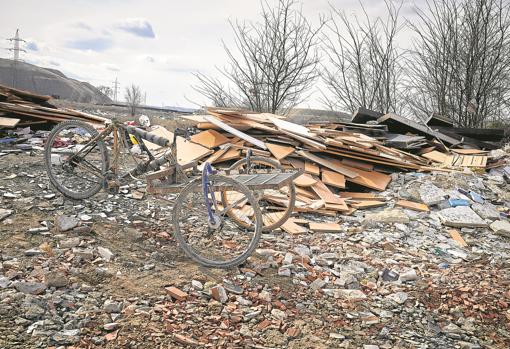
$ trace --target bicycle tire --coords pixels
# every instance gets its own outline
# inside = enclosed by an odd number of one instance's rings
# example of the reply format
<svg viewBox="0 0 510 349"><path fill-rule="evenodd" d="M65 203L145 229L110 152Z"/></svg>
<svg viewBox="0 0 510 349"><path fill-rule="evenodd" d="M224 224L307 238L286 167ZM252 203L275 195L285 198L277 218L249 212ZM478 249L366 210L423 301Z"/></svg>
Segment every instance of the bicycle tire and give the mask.
<svg viewBox="0 0 510 349"><path fill-rule="evenodd" d="M45 145L45 166L50 183L61 193L65 196L74 199L79 200L88 198L94 195L100 191L102 187L102 183L98 183L87 190L80 192L75 192L68 189L60 183L58 179L54 174L52 170L52 161L51 157L52 153L51 149L55 138L63 129L70 127L79 127L84 129L90 133L92 137L98 136L98 132L90 125L84 122L76 120L68 120L60 123L51 130ZM103 175L107 171L109 162L107 148L103 141L99 140L96 143L101 155L101 170Z"/></svg>
<svg viewBox="0 0 510 349"><path fill-rule="evenodd" d="M175 238L187 256L196 262L207 267L223 268L225 269L234 267L243 263L251 255L258 245L262 231L262 216L256 200L250 190L243 184L223 175L210 175L208 179L212 182L223 182L229 184L236 190L246 195L247 202L251 205L254 211L255 222L253 236L247 248L239 256L228 261L219 261L206 258L197 253L187 242L181 231L179 223L181 215L188 215L190 212L183 207L185 198L189 194L197 191L201 193L202 183L202 178L196 178L186 185L180 193L176 200L173 210L173 221L174 229L173 233ZM208 213L204 212L205 216Z"/></svg>
<svg viewBox="0 0 510 349"><path fill-rule="evenodd" d="M280 212L284 212L280 219L277 220L270 224L264 224L262 232L266 232L271 231L280 227L284 223L286 222L292 213L295 206L296 196L296 190L295 186L292 181L288 186L288 191L289 199L288 206L286 210ZM250 163L257 163L261 164L268 165L280 171L284 171L284 169L279 162L269 158L262 157L256 156L252 156L250 159ZM243 158L234 163L228 170L235 170L240 167L247 164L247 159ZM230 217L241 226L245 226L242 220L238 219L235 214L231 210L227 213L232 216ZM224 201L227 198L223 197Z"/></svg>

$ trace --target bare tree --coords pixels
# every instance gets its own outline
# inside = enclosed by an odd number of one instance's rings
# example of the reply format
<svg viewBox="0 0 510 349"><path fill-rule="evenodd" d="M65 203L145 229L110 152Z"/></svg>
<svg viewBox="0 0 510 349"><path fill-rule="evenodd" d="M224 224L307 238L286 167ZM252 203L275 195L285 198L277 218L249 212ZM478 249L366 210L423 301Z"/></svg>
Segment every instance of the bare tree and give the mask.
<svg viewBox="0 0 510 349"><path fill-rule="evenodd" d="M100 85L101 86L97 86L97 90L107 97L110 98L111 98L113 94L113 90L112 88L108 86Z"/></svg>
<svg viewBox="0 0 510 349"><path fill-rule="evenodd" d="M200 73L196 74L199 83L193 88L218 106L225 106L244 107L255 111L276 113L275 112L285 113L306 98L306 94L319 75L318 63L319 59L318 47L319 43L319 32L324 23L321 19L318 26L314 28L296 7L296 3L291 0L279 0L277 7L271 7L267 2L262 2L262 19L261 23L241 22L230 22L235 35L235 50L223 43L229 62L228 66L219 70L222 75L233 86L225 88L219 79L209 77Z"/></svg>
<svg viewBox="0 0 510 349"><path fill-rule="evenodd" d="M125 95L125 99L131 116L134 116L136 112L137 107L139 106L142 100L142 93L140 87L133 84L127 87L126 86Z"/></svg>
<svg viewBox="0 0 510 349"><path fill-rule="evenodd" d="M386 0L387 15L383 18L379 17L374 20L370 18L362 4L361 5L364 16L361 20L358 16L348 17L344 11L331 7L331 20L327 22L324 40L324 50L328 59L324 66L323 80L328 91L323 93L323 102L329 109L354 111L361 106L384 113L391 112L401 113L403 108L403 101L400 97L402 90L401 78L403 73L402 51L398 49L395 42L402 25L399 20L399 13L403 2L394 5L390 0Z"/></svg>
<svg viewBox="0 0 510 349"><path fill-rule="evenodd" d="M510 2L506 0L444 0L427 2L427 9L418 11L420 22L409 24L417 36L410 64L409 85L412 95L409 101L416 115L429 115L433 112L452 118L459 126L472 127L483 126L492 121L499 121L507 116L510 98Z"/></svg>

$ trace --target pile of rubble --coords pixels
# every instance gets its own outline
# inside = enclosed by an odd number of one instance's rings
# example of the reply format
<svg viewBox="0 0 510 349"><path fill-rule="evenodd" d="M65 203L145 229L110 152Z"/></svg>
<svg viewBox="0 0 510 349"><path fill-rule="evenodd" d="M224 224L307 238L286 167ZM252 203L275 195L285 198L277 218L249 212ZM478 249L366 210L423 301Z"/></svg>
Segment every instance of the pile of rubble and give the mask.
<svg viewBox="0 0 510 349"><path fill-rule="evenodd" d="M316 182L308 186L297 185L325 205L319 210L302 210L294 215L294 223L309 228L300 232L276 231L265 233L255 254L241 267L226 271L202 269L186 258L176 245L168 217L172 204L144 195L145 183L135 182L113 195L102 192L90 199L77 202L63 198L50 187L45 174L41 151L47 132L13 129L6 137L17 140L0 143L0 333L0 347L43 347L132 348L165 347L343 348L381 349L386 348L508 348L510 344L510 221L510 176L506 148L484 153L488 160L484 167L436 166L418 153L428 145L404 152L381 143L383 137L352 132L335 140L345 125L305 127L316 136L295 134L283 136L274 123L256 121L279 132L264 135L255 129L229 122L236 130L262 141L268 150L256 145L222 129L204 118L204 134L196 133L190 140L178 139L181 145L195 149L178 155L183 163L197 157L202 161L220 153L236 153L230 162L243 156L248 147L256 154L278 157L286 144L276 140L298 143L292 153L280 158L287 167L298 161L308 162L308 176ZM390 179L376 194L336 170L346 169ZM349 211L329 210L312 186L321 181L335 197L348 205ZM365 157L357 162L375 165L371 169L355 166L329 150ZM328 182L326 170L345 176L345 190ZM320 157L322 164L296 153L303 152ZM391 164L382 168L374 161L382 158ZM327 149L319 149L309 141L324 143ZM323 164L324 159L335 163L335 170ZM224 136L228 141L218 145L214 141ZM348 148L327 144L332 139ZM450 156L438 144L434 150ZM382 202L358 208L356 204ZM379 155L366 155L377 149Z"/></svg>

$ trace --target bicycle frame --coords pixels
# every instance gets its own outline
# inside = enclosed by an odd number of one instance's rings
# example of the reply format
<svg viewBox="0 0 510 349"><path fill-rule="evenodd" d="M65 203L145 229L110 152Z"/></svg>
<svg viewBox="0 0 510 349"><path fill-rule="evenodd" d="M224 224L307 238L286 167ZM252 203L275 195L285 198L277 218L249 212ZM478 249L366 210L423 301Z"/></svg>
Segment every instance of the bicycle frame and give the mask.
<svg viewBox="0 0 510 349"><path fill-rule="evenodd" d="M93 138L81 149L68 158L68 162L83 169L85 171L103 180L106 178L107 174L111 174L118 179L120 166L119 157L122 146L126 146L126 139L119 139L120 134L130 135L134 136L142 151L148 155L149 160L140 164L136 167L129 171L121 177L123 179L131 175L138 175L143 174L151 170L158 170L163 163L169 162L172 167L181 174L185 174L176 160L176 134L174 134L174 140L170 146L170 151L156 159L142 141L144 140L152 141L159 145L168 146L169 140L149 133L140 129L125 125L115 119L107 123L106 128ZM105 142L107 137L113 133L112 162L109 163L109 156L107 156L107 169L105 173L101 173L101 171L86 161L84 157L92 151L98 142Z"/></svg>

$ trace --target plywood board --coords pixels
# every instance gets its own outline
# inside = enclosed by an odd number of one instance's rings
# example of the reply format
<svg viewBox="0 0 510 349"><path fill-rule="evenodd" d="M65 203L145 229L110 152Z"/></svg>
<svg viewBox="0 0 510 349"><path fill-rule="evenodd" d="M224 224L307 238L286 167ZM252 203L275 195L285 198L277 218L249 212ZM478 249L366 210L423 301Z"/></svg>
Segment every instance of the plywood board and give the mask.
<svg viewBox="0 0 510 349"><path fill-rule="evenodd" d="M410 201L404 200L400 200L396 202L396 205L399 206L413 210L425 212L428 212L429 210L428 206L426 204L418 203Z"/></svg>
<svg viewBox="0 0 510 349"><path fill-rule="evenodd" d="M434 150L432 151L421 155L424 157L435 162L442 163L447 159L448 155L438 151Z"/></svg>
<svg viewBox="0 0 510 349"><path fill-rule="evenodd" d="M294 152L296 148L270 143L265 143L267 148L268 148L271 153L276 159L280 160L288 156Z"/></svg>
<svg viewBox="0 0 510 349"><path fill-rule="evenodd" d="M358 176L358 172L353 170L348 169L341 165L342 164L334 163L328 159L322 158L318 156L307 151L298 151L297 153L310 160L321 165L346 176L346 177L353 178Z"/></svg>
<svg viewBox="0 0 510 349"><path fill-rule="evenodd" d="M468 155L486 154L489 152L485 150L473 149L450 149L451 151L459 154Z"/></svg>
<svg viewBox="0 0 510 349"><path fill-rule="evenodd" d="M358 209L362 209L378 207L385 206L386 204L386 202L382 201L374 201L368 200L365 200L361 201L350 203L350 207L351 206Z"/></svg>
<svg viewBox="0 0 510 349"><path fill-rule="evenodd" d="M344 158L340 161L342 161L342 164L356 168L362 169L363 170L372 171L374 167L374 165L369 163L364 162L346 158Z"/></svg>
<svg viewBox="0 0 510 349"><path fill-rule="evenodd" d="M340 224L334 223L309 222L309 229L315 232L328 232L337 233L342 232L342 228Z"/></svg>
<svg viewBox="0 0 510 349"><path fill-rule="evenodd" d="M316 182L311 188L321 199L328 203L339 204L344 204L344 200L336 195L332 192L330 190L323 182L319 181Z"/></svg>
<svg viewBox="0 0 510 349"><path fill-rule="evenodd" d="M454 154L447 157L443 164L449 167L486 167L488 157L479 155L462 155Z"/></svg>
<svg viewBox="0 0 510 349"><path fill-rule="evenodd" d="M226 124L213 116L208 115L203 118L212 123L226 131L262 149L266 150L267 148L263 142L253 137L234 128Z"/></svg>
<svg viewBox="0 0 510 349"><path fill-rule="evenodd" d="M314 163L310 162L305 162L305 164L304 168L305 172L314 175L319 176L320 174L320 170L318 166Z"/></svg>
<svg viewBox="0 0 510 349"><path fill-rule="evenodd" d="M279 227L290 234L295 235L306 233L308 232L308 229L295 223L293 219L294 218L290 218Z"/></svg>
<svg viewBox="0 0 510 349"><path fill-rule="evenodd" d="M14 118L0 117L0 127L12 128L16 126L20 121L20 119Z"/></svg>
<svg viewBox="0 0 510 349"><path fill-rule="evenodd" d="M184 165L189 163L200 159L213 153L213 151L209 149L198 144L193 143L187 140L182 137L178 136L176 141L177 143L177 160L179 164ZM173 133L161 126L159 126L154 129L150 132L157 135L169 139L171 143L174 137ZM143 140L148 149L151 150L161 149L161 147L153 143Z"/></svg>
<svg viewBox="0 0 510 349"><path fill-rule="evenodd" d="M323 169L322 172L322 181L326 184L337 188L344 189L345 187L345 176L339 173L332 171Z"/></svg>
<svg viewBox="0 0 510 349"><path fill-rule="evenodd" d="M308 174L306 174L306 173L299 176L293 181L295 185L302 187L309 187L313 185L318 181Z"/></svg>
<svg viewBox="0 0 510 349"><path fill-rule="evenodd" d="M220 133L214 130L208 130L201 132L190 137L191 141L211 149L227 143L229 142L229 139Z"/></svg>
<svg viewBox="0 0 510 349"><path fill-rule="evenodd" d="M357 200L357 201L362 200L376 200L381 199L383 198L373 193L350 192L339 192L339 196L343 198L351 198Z"/></svg>

